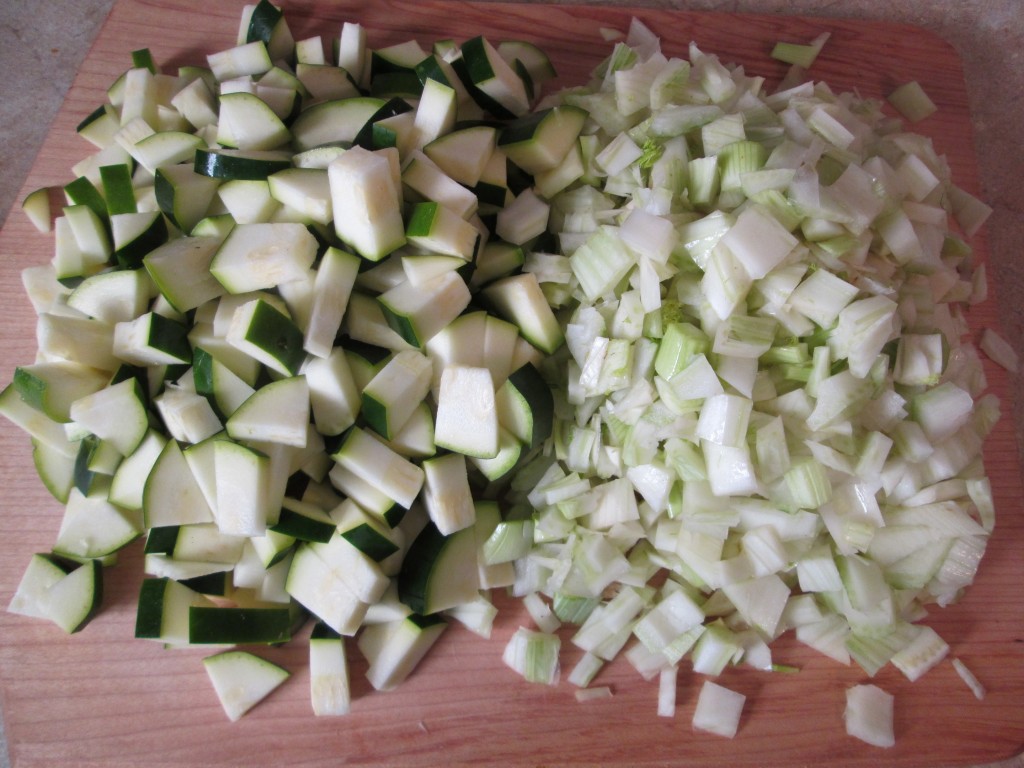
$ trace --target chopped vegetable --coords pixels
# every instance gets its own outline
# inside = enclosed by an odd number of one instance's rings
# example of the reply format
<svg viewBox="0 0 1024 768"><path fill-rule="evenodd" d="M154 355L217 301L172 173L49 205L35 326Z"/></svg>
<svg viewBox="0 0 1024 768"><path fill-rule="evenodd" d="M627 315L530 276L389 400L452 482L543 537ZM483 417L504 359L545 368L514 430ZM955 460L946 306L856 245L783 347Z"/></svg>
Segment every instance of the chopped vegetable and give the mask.
<svg viewBox="0 0 1024 768"><path fill-rule="evenodd" d="M734 738L737 732L746 698L743 694L736 692L710 681L706 680L702 686L692 720L693 727L697 730L705 731L728 738Z"/></svg>
<svg viewBox="0 0 1024 768"><path fill-rule="evenodd" d="M143 50L108 102L78 129L98 150L71 171L51 265L26 271L24 282L38 314L39 355L0 395L0 412L31 435L42 480L67 509L53 552L87 563L69 570L51 554L33 556L9 609L77 632L93 616L102 596L102 564L133 539L145 535L147 552L135 634L170 645L288 642L311 613L310 698L315 715L343 715L352 705L343 636L355 637L373 688L388 691L407 679L454 619L485 638L495 624L488 589L509 588L538 628L513 632L501 659L528 682L558 684L564 639L583 652L568 677L580 701L612 695L607 686L588 687L619 654L659 688L657 715L674 716L680 662L712 677L737 664L778 671L770 643L786 632L839 663L857 662L870 676L890 662L914 680L949 654L948 644L918 620L927 606L958 600L980 565L996 514L980 450L998 415L959 306L985 297L984 274L947 220L947 206L968 238L992 209L954 184L932 145L885 118L880 103L805 82L777 92L691 43L687 59L664 56L656 35L636 19L589 82L539 99L538 87L555 73L543 52L525 42L475 39L423 49L415 41L370 51L359 25L342 26L335 72L317 36L295 43L281 10L264 0L244 12L238 42L158 89L159 65ZM203 662L231 720L239 718L289 673L244 652L226 651ZM892 743L892 698L869 685L848 692L847 730L874 745ZM733 738L746 697L706 680L696 706L693 728ZM778 46L776 58L807 68L829 37ZM889 98L913 120L928 112L915 83ZM1017 359L995 332L982 334L981 350L1013 371ZM25 208L37 223L50 216L36 192Z"/></svg>
<svg viewBox="0 0 1024 768"><path fill-rule="evenodd" d="M780 42L775 45L771 53L772 57L780 61L806 69L811 66L830 37L830 33L824 32L809 43L803 44Z"/></svg>
<svg viewBox="0 0 1024 768"><path fill-rule="evenodd" d="M1004 338L991 328L984 328L979 343L980 349L991 359L1007 370L1016 373L1019 369L1019 361L1015 350Z"/></svg>
<svg viewBox="0 0 1024 768"><path fill-rule="evenodd" d="M984 687L970 669L966 666L962 660L954 657L952 664L957 673L969 688L978 700L983 700L986 695L986 691Z"/></svg>
<svg viewBox="0 0 1024 768"><path fill-rule="evenodd" d="M230 720L237 721L248 711L266 697L289 677L289 673L280 667L250 653L242 651L227 651L203 659L204 666L225 712Z"/></svg>
<svg viewBox="0 0 1024 768"><path fill-rule="evenodd" d="M911 81L901 85L889 94L888 101L907 119L912 122L917 122L924 119L937 111L937 107L917 81Z"/></svg>
<svg viewBox="0 0 1024 768"><path fill-rule="evenodd" d="M893 718L894 697L877 686L867 684L850 687L846 693L846 705L844 716L847 734L877 747L891 747L895 745Z"/></svg>

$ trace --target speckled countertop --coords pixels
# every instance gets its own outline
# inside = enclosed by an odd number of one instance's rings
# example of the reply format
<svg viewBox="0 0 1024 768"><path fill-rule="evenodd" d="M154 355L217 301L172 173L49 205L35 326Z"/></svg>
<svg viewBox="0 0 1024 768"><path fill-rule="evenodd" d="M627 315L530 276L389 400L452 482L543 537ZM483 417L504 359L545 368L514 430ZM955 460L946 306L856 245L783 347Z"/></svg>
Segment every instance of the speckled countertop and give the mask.
<svg viewBox="0 0 1024 768"><path fill-rule="evenodd" d="M1019 137L1024 120L1024 2L1016 0L818 0L643 0L635 5L685 9L840 17L898 21L929 29L951 43L961 57L969 95L983 199L994 209L987 226L990 256L990 283L997 297L1002 331L1024 361L1024 183L1024 156ZM17 199L46 131L114 0L0 0L0 225ZM1024 404L1019 383L1012 409L1019 451L1024 455ZM5 740L0 732L0 768L10 766ZM1024 765L1024 757L1000 765L1016 768ZM628 0L620 0L614 5L629 5Z"/></svg>

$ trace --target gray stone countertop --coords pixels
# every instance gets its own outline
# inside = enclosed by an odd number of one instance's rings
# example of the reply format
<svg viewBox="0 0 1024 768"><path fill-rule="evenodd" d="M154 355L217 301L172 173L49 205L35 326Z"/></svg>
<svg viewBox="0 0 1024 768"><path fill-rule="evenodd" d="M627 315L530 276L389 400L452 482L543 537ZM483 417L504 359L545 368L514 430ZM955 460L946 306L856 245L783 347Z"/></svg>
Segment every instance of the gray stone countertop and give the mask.
<svg viewBox="0 0 1024 768"><path fill-rule="evenodd" d="M1018 0L806 0L676 0L635 4L685 9L874 19L908 23L933 31L953 45L962 59L968 89L983 198L994 210L987 226L991 258L989 278L997 296L1002 330L1024 362L1024 191L1024 155L1019 134L1024 123L1024 2ZM18 196L48 127L110 9L113 0L0 0L0 225L18 201ZM1019 451L1024 455L1024 404L1018 377L1017 400L1012 407ZM0 732L0 768L10 766L6 742ZM999 765L1003 768L1024 768L1024 756Z"/></svg>

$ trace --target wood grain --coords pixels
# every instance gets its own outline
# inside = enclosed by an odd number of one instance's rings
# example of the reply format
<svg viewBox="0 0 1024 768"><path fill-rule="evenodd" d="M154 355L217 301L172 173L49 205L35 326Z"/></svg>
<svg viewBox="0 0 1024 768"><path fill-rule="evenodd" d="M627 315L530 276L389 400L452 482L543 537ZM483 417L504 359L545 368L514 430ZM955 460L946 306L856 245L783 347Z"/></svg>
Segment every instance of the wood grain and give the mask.
<svg viewBox="0 0 1024 768"><path fill-rule="evenodd" d="M947 663L912 685L888 667L873 681L896 695L897 747L879 751L845 736L842 721L845 687L867 680L859 669L842 667L784 638L775 648L776 661L801 667L799 674L774 675L729 669L719 682L748 696L739 735L732 741L692 732L690 722L701 679L683 670L675 719L656 718L657 685L642 681L624 661L613 664L598 679L616 693L611 699L578 705L567 682L551 688L527 685L500 663L501 648L518 625L528 621L521 609L506 599L489 643L453 626L417 672L396 693L377 694L361 679L365 664L351 645L354 711L342 719L316 719L310 711L304 642L258 652L294 671L291 680L237 724L228 724L202 671L200 650L171 651L131 638L141 563L139 547L130 548L108 575L106 608L81 634L68 638L46 623L0 614L0 670L5 721L14 766L235 766L374 764L403 765L469 764L766 765L958 765L1004 759L1024 748L1024 601L1022 597L1024 529L1019 457L1008 420L998 426L986 445L986 463L995 487L999 523L977 581L960 604L935 611L928 620L989 688L985 701L976 701ZM634 13L660 34L667 53L685 54L689 42L776 82L784 72L767 54L775 40L804 41L827 29L833 35L813 72L835 88L880 98L900 82L918 79L937 103L940 112L914 128L932 137L962 186L976 192L978 183L962 69L951 46L919 29L891 24L597 7L517 5L429 0L421 2L296 0L285 5L296 36L334 35L345 18L364 23L374 48L415 37L425 44L442 37L527 38L551 53L564 83L579 82L609 50L600 33L602 27L624 28ZM202 62L206 53L233 44L241 1L119 0L83 65L24 188L68 182L70 166L90 150L74 133L74 125L103 99L106 87L128 64L130 51L147 45L163 66ZM50 549L61 512L34 478L28 442L5 422L0 429L0 604L7 605L30 553ZM15 212L0 236L0 299L8 314L0 329L0 381L34 356L34 320L17 275L23 267L49 259L52 245ZM970 311L972 330L998 324L993 301ZM991 391L1010 403L1006 376L986 362ZM973 244L984 259L986 246L983 234Z"/></svg>

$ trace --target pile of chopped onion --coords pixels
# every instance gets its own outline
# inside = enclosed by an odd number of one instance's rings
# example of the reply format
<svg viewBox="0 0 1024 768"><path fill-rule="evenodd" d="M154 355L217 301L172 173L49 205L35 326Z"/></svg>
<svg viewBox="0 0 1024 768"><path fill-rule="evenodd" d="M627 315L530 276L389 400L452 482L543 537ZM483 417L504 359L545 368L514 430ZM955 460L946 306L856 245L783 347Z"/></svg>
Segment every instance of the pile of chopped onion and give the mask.
<svg viewBox="0 0 1024 768"><path fill-rule="evenodd" d="M549 634L563 622L579 626L570 641L585 653L568 679L585 688L620 651L645 679L661 678L661 713L674 712L674 672L682 664L711 677L738 663L772 671L771 642L785 633L842 664L857 663L871 677L890 661L913 680L947 656L949 647L923 620L930 606L952 604L973 580L994 523L992 498L982 461L982 443L1000 415L963 316L963 307L986 297L984 275L965 240L979 229L989 209L952 182L948 165L928 140L884 114L882 103L831 90L824 82L789 82L770 94L764 81L691 45L687 59L665 56L654 33L636 21L584 87L565 90L547 101L584 107L590 116L579 146L563 163L564 187L549 195L556 246L526 259L563 322L567 344L545 364L557 405L553 441L513 482L513 513L533 530L528 549L516 561L515 595L550 608ZM555 680L550 653L518 666L531 679ZM729 696L730 715L717 732L734 734L738 709Z"/></svg>

